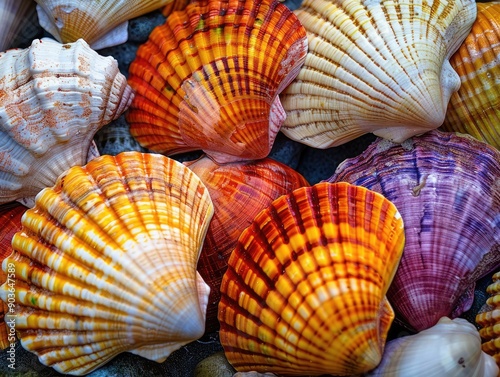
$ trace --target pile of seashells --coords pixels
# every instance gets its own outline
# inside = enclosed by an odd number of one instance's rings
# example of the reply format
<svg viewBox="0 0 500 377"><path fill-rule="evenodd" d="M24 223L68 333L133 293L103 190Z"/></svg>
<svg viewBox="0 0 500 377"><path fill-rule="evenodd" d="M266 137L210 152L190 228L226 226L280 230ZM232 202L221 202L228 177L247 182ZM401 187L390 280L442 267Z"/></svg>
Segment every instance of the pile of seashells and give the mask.
<svg viewBox="0 0 500 377"><path fill-rule="evenodd" d="M500 3L476 3L471 0L304 0L299 4L269 0L148 0L118 1L6 0L0 11L0 144L0 297L3 302L0 345L4 349L15 347L16 338L45 365L63 374L87 375L125 351L161 363L175 351L209 333L217 333L225 358L238 376L490 376L500 375L500 197L500 67ZM278 139L325 153L369 134L375 135L370 146L336 166L334 174L312 181L273 154ZM135 52L124 73L117 58L101 54L104 50L127 43L128 21L152 12L163 15ZM471 322L460 317L472 307L476 282L494 273L487 302ZM115 153L106 153L114 126L122 119L130 144ZM21 29L32 19L45 34L25 47L15 48ZM406 329L406 337L390 333L395 326Z"/></svg>

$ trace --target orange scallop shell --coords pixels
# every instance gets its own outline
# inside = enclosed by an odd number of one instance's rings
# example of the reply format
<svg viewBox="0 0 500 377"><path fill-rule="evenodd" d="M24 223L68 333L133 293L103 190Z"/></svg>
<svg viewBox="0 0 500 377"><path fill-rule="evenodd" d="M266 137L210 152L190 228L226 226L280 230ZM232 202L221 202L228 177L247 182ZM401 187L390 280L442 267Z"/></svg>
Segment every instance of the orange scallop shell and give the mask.
<svg viewBox="0 0 500 377"><path fill-rule="evenodd" d="M500 368L500 296L500 272L496 272L492 277L493 281L487 288L486 292L491 295L486 302L486 306L481 309L480 313L477 314L476 319L476 323L481 326L479 333L482 339L483 339L482 350L493 357Z"/></svg>
<svg viewBox="0 0 500 377"><path fill-rule="evenodd" d="M274 0L245 1L241 0L219 1L193 1L182 11L175 12L169 16L164 24L156 27L145 44L141 45L129 71L129 83L137 92L127 117L132 135L145 147L153 151L169 155L201 149L219 163L242 160L252 160L267 157L286 115L277 96L296 76L307 52L307 41L305 31L295 15L285 6Z"/></svg>
<svg viewBox="0 0 500 377"><path fill-rule="evenodd" d="M442 129L446 131L452 131L470 134L479 140L488 143L500 150L500 110L498 105L500 101L500 88L498 82L500 75L500 3L496 2L489 3L477 3L477 17L469 34L457 52L451 57L450 62L452 66L459 75L461 80L461 85L458 91L452 95L448 107L445 120Z"/></svg>
<svg viewBox="0 0 500 377"><path fill-rule="evenodd" d="M208 230L198 264L198 271L205 281L211 288L207 310L206 332L211 332L219 329L219 323L217 317L218 304L220 299L220 285L224 274L227 268L227 262L242 231L249 226L257 214L271 204L273 200L298 188L310 185L303 176L291 168L270 158L249 162L241 162L219 165L206 156L193 162L185 163L201 180L207 188L214 205L214 214Z"/></svg>
<svg viewBox="0 0 500 377"><path fill-rule="evenodd" d="M279 198L257 216L251 226L242 233L228 263L228 268L221 285L221 299L219 307L220 339L229 362L239 371L269 372L287 375L314 375L327 374L347 375L363 373L376 367L381 359L389 327L395 315L385 296L397 268L404 246L403 222L395 206L381 195L365 188L344 183L329 184L325 182L306 188L301 188Z"/></svg>
<svg viewBox="0 0 500 377"><path fill-rule="evenodd" d="M21 218L27 208L27 207L15 202L0 205L0 265L6 257L8 257L12 252L11 241L14 234L21 229ZM7 304L0 300L0 349L4 349L10 346L9 335L9 329L6 325L4 316L9 311ZM4 271L0 269L0 284L3 284L7 279L7 275Z"/></svg>

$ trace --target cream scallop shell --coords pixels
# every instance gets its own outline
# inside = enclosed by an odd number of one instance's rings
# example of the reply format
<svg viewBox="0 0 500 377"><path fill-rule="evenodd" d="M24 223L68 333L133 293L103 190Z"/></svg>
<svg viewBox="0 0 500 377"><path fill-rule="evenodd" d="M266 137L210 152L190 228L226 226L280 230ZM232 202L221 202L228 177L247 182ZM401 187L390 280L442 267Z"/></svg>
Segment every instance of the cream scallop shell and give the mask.
<svg viewBox="0 0 500 377"><path fill-rule="evenodd" d="M40 25L56 39L63 43L73 42L81 38L87 41L93 49L100 49L124 43L128 40L128 20L142 15L162 7L174 0L106 0L102 1L90 0L35 0L37 4L37 11Z"/></svg>
<svg viewBox="0 0 500 377"><path fill-rule="evenodd" d="M125 76L120 73L117 62L114 58L101 56L90 48L83 39L66 45L47 38L34 40L29 48L23 49L12 49L0 54L0 204L24 197L34 196L42 189L53 185L59 175L72 166L85 164L93 136L99 128L115 119L127 109L133 97L132 88L127 84Z"/></svg>
<svg viewBox="0 0 500 377"><path fill-rule="evenodd" d="M44 189L37 195L35 207L26 211L22 219L22 230L14 235L12 242L14 252L4 260L2 268L15 265L15 325L23 347L37 355L43 364L54 367L59 372L80 375L99 367L121 352L128 351L155 361L163 361L171 352L203 335L209 288L196 271L197 261L213 210L208 191L195 174L182 164L161 155L124 152L114 157L101 155L83 167L73 167L59 177L54 187ZM9 285L0 286L0 296L5 302L9 293Z"/></svg>
<svg viewBox="0 0 500 377"><path fill-rule="evenodd" d="M372 133L396 142L401 142L410 137L439 127L443 122L450 95L459 88L460 79L449 63L449 59L467 35L476 16L476 6L473 0L438 0L430 1L406 0L385 1L375 0L347 0L343 1L305 0L295 12L307 31L310 48L297 79L281 94L282 104L288 116L281 130L290 138L317 148L325 148L342 144L366 133Z"/></svg>

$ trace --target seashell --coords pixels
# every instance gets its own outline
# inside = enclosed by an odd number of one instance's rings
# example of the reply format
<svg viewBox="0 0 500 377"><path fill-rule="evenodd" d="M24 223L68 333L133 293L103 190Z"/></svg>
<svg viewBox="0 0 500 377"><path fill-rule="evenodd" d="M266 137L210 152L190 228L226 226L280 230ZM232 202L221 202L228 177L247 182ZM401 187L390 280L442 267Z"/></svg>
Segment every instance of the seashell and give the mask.
<svg viewBox="0 0 500 377"><path fill-rule="evenodd" d="M175 0L170 2L161 9L161 13L162 13L164 17L167 17L172 13L176 11L180 11L185 9L186 7L190 2L190 0Z"/></svg>
<svg viewBox="0 0 500 377"><path fill-rule="evenodd" d="M202 181L208 189L215 208L215 213L209 227L198 265L198 272L211 288L207 313L206 332L218 331L219 325L217 317L220 294L220 285L227 266L228 260L242 231L250 225L257 214L271 204L273 200L300 187L310 185L299 173L285 165L269 158L248 162L238 162L219 165L206 156L195 161L185 163Z"/></svg>
<svg viewBox="0 0 500 377"><path fill-rule="evenodd" d="M459 87L460 79L449 63L449 59L466 37L476 16L476 3L471 0L437 0L426 3L416 2L412 0L398 0L391 2L352 0L341 1L305 0L296 12L297 16L307 30L309 41L309 50L304 64L295 80L280 96L287 116L282 128L283 133L290 138L316 148L326 148L343 144L368 132L396 142L402 142L410 137L439 127L443 122L450 97Z"/></svg>
<svg viewBox="0 0 500 377"><path fill-rule="evenodd" d="M500 338L498 329L498 325L500 316L500 272L497 272L492 276L493 282L487 287L486 292L492 296L486 301L486 304L476 316L476 323L482 327L479 331L481 338L483 339L482 350L493 357L498 366L500 366Z"/></svg>
<svg viewBox="0 0 500 377"><path fill-rule="evenodd" d="M13 42L22 29L33 23L33 16L35 12L35 3L31 0L3 0L0 4L0 51L4 51L13 47Z"/></svg>
<svg viewBox="0 0 500 377"><path fill-rule="evenodd" d="M76 42L79 38L83 39L95 50L118 45L126 42L128 38L128 20L135 18L160 8L174 0L112 0L100 1L74 0L70 2L61 0L35 0L38 4L36 8L40 25L57 40L62 43Z"/></svg>
<svg viewBox="0 0 500 377"><path fill-rule="evenodd" d="M221 300L219 306L220 340L229 361L238 372L252 371L298 376L329 374L346 375L362 373L372 369L380 362L388 331L394 317L394 313L385 296L400 259L404 244L403 222L395 206L380 195L364 188L346 184L319 183L313 186L298 189L275 200L269 207L258 214L251 226L243 231L231 256L221 286Z"/></svg>
<svg viewBox="0 0 500 377"><path fill-rule="evenodd" d="M59 175L71 166L85 164L93 136L99 128L115 119L128 108L133 95L124 75L120 74L115 58L101 56L91 49L83 39L70 44L62 44L48 38L34 40L29 48L9 50L0 54L0 203L4 203L24 197L34 196L43 188L52 186Z"/></svg>
<svg viewBox="0 0 500 377"><path fill-rule="evenodd" d="M174 350L203 335L209 289L196 271L196 265L213 209L207 189L191 171L180 163L160 155L135 152L123 152L116 156L100 156L82 167L73 167L60 176L53 187L44 189L37 195L35 207L26 211L22 219L22 230L12 238L13 254L3 261L3 270L12 263L16 267L16 296L15 323L22 346L37 355L40 361L62 373L81 375L98 368L118 354L126 351L157 361L163 361ZM0 287L0 296L5 302L9 289L5 284Z"/></svg>
<svg viewBox="0 0 500 377"><path fill-rule="evenodd" d="M169 16L164 24L156 27L147 42L139 47L136 58L130 65L129 84L137 91L127 116L131 132L141 145L153 151L169 155L201 149L218 163L260 159L268 155L285 116L278 95L297 74L307 51L305 31L295 15L285 6L274 0L234 0L226 1L211 0L203 2L195 1L187 5L185 11L178 11Z"/></svg>
<svg viewBox="0 0 500 377"><path fill-rule="evenodd" d="M434 130L399 145L380 139L371 144L360 156L344 161L328 181L333 182L343 181L362 186L380 193L396 205L404 220L406 241L404 253L387 296L393 306L398 318L417 331L431 327L443 316L456 317L470 308L473 301L475 281L498 267L500 260L500 152L489 145L469 137Z"/></svg>
<svg viewBox="0 0 500 377"><path fill-rule="evenodd" d="M500 52L497 47L500 42L500 3L496 2L477 3L477 18L473 25L470 33L455 54L451 57L450 62L454 70L460 75L461 85L458 91L451 96L446 115L442 129L446 131L456 131L469 134L480 140L500 149L500 110L498 110L498 79L500 75Z"/></svg>
<svg viewBox="0 0 500 377"><path fill-rule="evenodd" d="M499 369L492 357L481 350L481 340L478 332L472 324L461 318L451 319L443 316L434 326L417 334L395 339L387 342L382 361L376 369L365 375L371 377L394 377L398 376L413 377L427 376L432 377L462 376L467 377L498 377Z"/></svg>
<svg viewBox="0 0 500 377"><path fill-rule="evenodd" d="M21 229L21 218L27 208L19 203L14 202L0 205L0 263L11 254L12 250L11 245L11 240L14 234ZM4 349L10 346L11 343L14 343L15 338L14 327L13 333L10 333L10 327L7 327L5 320L5 315L9 310L9 303L12 307L12 300L8 299L6 303L0 301L0 349ZM6 280L9 275L0 270L0 284L12 282L12 280Z"/></svg>

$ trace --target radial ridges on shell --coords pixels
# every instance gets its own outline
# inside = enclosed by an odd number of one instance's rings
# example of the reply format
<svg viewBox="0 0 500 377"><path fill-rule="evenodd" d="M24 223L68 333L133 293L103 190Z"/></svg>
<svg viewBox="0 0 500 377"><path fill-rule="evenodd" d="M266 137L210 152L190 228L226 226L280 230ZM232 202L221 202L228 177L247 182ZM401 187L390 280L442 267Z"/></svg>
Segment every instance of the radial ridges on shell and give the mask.
<svg viewBox="0 0 500 377"><path fill-rule="evenodd" d="M59 372L80 375L99 367L121 352L128 351L155 361L163 361L171 352L203 335L209 288L195 270L203 241L213 212L213 206L207 190L195 174L182 164L161 155L124 152L115 157L101 156L82 167L73 167L60 176L53 188L46 188L37 195L35 207L26 211L22 219L22 228L12 239L13 254L4 260L2 267L5 272L11 263L15 266L16 305L14 317L22 346L37 355L43 364L54 367ZM8 284L0 286L0 296L5 302L9 289Z"/></svg>
<svg viewBox="0 0 500 377"><path fill-rule="evenodd" d="M369 132L396 142L401 142L410 137L441 126L451 94L457 90L461 81L448 60L467 35L476 16L476 6L473 0L383 0L349 0L343 1L305 0L295 12L307 31L309 47L305 62L294 82L280 96L287 115L282 131L289 137L316 148L327 148L345 143Z"/></svg>
<svg viewBox="0 0 500 377"><path fill-rule="evenodd" d="M344 183L320 183L310 187L300 188L275 200L269 207L258 214L251 225L242 233L228 263L228 269L221 283L221 300L219 305L220 339L229 362L239 371L256 371L298 376L327 374L346 375L362 373L372 369L380 362L389 328L395 315L385 296L399 262L404 244L403 222L395 206L382 196L365 188Z"/></svg>

